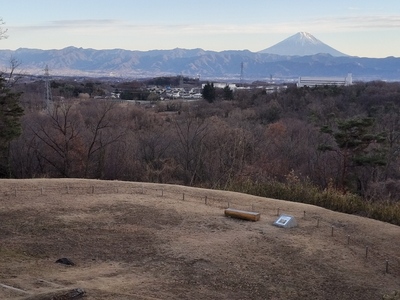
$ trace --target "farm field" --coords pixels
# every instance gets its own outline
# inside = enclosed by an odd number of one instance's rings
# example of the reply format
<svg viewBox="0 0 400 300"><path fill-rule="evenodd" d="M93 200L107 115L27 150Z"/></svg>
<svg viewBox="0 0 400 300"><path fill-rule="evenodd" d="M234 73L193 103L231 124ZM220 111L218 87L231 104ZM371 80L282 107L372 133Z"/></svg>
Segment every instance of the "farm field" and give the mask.
<svg viewBox="0 0 400 300"><path fill-rule="evenodd" d="M334 212L314 206L229 192L162 184L74 179L29 179L25 180L0 180L0 299L45 299L69 289L79 288L85 291L85 299L308 299L379 299L400 289L400 227L366 218ZM260 221L252 222L224 217L224 209L228 207L261 212ZM298 227L289 229L279 228L272 225L279 213L291 214L297 219ZM60 258L68 258L76 265L70 266L54 262Z"/></svg>

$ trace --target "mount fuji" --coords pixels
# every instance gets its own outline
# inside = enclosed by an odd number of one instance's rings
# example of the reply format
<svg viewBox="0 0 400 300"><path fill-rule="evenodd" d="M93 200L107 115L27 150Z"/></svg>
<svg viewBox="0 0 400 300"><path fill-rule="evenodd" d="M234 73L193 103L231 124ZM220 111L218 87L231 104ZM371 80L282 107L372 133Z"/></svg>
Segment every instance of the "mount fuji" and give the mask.
<svg viewBox="0 0 400 300"><path fill-rule="evenodd" d="M313 55L322 53L331 55L335 57L349 56L331 47L317 39L309 33L305 32L299 32L294 35L270 47L263 50L259 51L259 53L264 53L280 55L297 56L302 56Z"/></svg>

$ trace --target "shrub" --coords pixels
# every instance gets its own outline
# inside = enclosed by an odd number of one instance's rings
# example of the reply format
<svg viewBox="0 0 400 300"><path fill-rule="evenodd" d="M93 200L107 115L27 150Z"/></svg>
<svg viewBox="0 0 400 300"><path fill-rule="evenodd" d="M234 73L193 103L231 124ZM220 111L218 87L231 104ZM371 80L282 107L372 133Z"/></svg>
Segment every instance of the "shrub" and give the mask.
<svg viewBox="0 0 400 300"><path fill-rule="evenodd" d="M304 203L314 205L340 212L365 216L374 219L398 225L400 225L400 202L382 201L377 202L365 201L359 196L351 193L344 194L330 186L323 190L314 185L309 181L300 181L292 172L287 176L285 184L273 179L261 182L247 181L233 183L229 188L231 190L263 197L279 199L288 201Z"/></svg>

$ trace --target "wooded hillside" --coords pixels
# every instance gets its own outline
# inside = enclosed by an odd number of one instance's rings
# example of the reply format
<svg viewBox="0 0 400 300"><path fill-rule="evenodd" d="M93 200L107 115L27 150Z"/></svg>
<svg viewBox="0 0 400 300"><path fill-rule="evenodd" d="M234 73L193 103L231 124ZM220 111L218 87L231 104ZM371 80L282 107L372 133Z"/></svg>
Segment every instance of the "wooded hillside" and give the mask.
<svg viewBox="0 0 400 300"><path fill-rule="evenodd" d="M217 99L211 104L203 100L194 102L160 101L148 106L112 100L65 98L61 101L55 99L49 109L44 109L38 86L26 84L17 86L17 90L24 92L20 100L26 112L22 119L22 134L12 141L9 154L10 174L16 178L49 177L65 177L173 183L214 188L233 188L248 183L259 184L273 180L280 183L305 182L322 190L333 189L345 194L353 193L369 201L399 202L400 151L400 83L368 82L346 87L295 88L289 86L287 90L269 94L264 89L236 90L231 101L223 100L223 92L216 92Z"/></svg>

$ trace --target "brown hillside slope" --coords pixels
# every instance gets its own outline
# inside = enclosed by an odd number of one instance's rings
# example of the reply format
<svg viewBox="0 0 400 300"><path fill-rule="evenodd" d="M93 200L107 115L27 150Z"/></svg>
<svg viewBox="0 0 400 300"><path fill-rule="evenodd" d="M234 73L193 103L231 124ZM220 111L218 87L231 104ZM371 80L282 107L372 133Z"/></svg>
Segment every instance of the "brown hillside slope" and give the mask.
<svg viewBox="0 0 400 300"><path fill-rule="evenodd" d="M383 295L400 289L400 227L360 217L333 212L319 207L264 198L235 193L177 186L111 181L67 179L34 179L30 180L0 180L0 299L46 299L35 295L47 295L62 290L80 288L86 291L86 299L382 299ZM225 217L223 213L229 202L230 207L261 212L261 219L257 222L248 222ZM295 215L299 226L290 230L272 226L279 208L280 213ZM54 261L65 256L74 262L75 266L65 266Z"/></svg>

